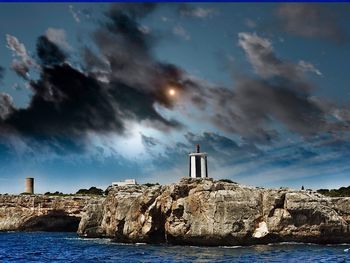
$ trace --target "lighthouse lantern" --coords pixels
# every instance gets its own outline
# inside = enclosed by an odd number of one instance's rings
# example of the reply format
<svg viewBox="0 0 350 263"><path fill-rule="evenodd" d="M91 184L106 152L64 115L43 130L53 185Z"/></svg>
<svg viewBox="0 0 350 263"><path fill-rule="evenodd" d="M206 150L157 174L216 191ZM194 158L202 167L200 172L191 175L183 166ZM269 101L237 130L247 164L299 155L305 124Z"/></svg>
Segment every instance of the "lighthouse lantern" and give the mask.
<svg viewBox="0 0 350 263"><path fill-rule="evenodd" d="M192 178L208 178L207 158L207 153L201 153L200 150L200 146L198 143L196 146L196 152L194 153L190 153L189 156L189 177Z"/></svg>

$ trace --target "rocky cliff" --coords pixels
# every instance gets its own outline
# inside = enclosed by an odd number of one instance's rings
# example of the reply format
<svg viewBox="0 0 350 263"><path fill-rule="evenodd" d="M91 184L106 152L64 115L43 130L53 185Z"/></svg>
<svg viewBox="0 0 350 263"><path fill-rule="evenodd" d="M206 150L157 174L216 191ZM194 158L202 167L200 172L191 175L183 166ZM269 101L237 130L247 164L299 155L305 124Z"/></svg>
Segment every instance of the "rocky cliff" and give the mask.
<svg viewBox="0 0 350 263"><path fill-rule="evenodd" d="M77 231L83 209L88 203L92 204L101 202L103 198L82 196L70 196L64 197L56 196L34 195L0 195L0 231L16 231L20 230L25 231Z"/></svg>
<svg viewBox="0 0 350 263"><path fill-rule="evenodd" d="M222 182L209 179L199 180L184 178L179 183L168 186L155 186L149 187L140 185L123 187L110 187L108 197L102 202L90 204L84 209L78 231L79 235L89 237L105 237L112 238L119 242L166 242L176 244L215 245L242 245L288 241L328 243L350 242L349 224L350 220L350 198L332 198L308 191L296 191L285 189L278 190L257 188Z"/></svg>

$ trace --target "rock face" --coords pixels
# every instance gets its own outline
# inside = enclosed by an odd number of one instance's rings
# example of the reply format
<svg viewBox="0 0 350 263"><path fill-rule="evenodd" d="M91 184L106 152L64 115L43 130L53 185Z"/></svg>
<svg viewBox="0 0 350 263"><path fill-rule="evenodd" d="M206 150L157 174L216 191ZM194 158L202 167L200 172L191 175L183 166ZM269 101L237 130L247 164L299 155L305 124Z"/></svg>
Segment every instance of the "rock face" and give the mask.
<svg viewBox="0 0 350 263"><path fill-rule="evenodd" d="M165 233L164 228L165 219L162 212L160 204L157 199L161 196L165 188L161 186L148 187L139 185L132 186L116 187L111 189L103 204L94 204L87 206L81 220L77 234L90 237L112 237L122 242L164 242Z"/></svg>
<svg viewBox="0 0 350 263"><path fill-rule="evenodd" d="M106 199L102 202L88 205L84 210L78 231L79 235L89 237L108 237L120 242L148 242L152 243L165 242L176 244L215 245L242 245L289 241L324 243L350 242L349 226L350 220L350 198L329 198L314 192L302 191L295 191L284 189L277 190L248 187L232 183L226 183L209 179L203 180L184 178L179 183L168 186L141 186L111 187Z"/></svg>
<svg viewBox="0 0 350 263"><path fill-rule="evenodd" d="M0 195L0 231L66 231L73 232L77 231L83 208L89 203L97 203L102 201L102 199L97 197L75 196L62 197L38 195L21 195L17 196L11 195Z"/></svg>

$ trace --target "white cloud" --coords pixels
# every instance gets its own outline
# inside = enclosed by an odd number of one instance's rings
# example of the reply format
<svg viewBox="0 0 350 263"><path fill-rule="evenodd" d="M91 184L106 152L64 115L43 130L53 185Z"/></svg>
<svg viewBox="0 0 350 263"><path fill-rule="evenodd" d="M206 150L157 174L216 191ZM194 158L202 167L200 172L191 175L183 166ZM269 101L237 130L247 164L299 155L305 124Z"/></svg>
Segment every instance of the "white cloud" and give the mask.
<svg viewBox="0 0 350 263"><path fill-rule="evenodd" d="M80 16L80 12L75 10L73 5L69 5L69 11L72 15L74 20L78 23L82 22L81 21L80 18L79 14Z"/></svg>
<svg viewBox="0 0 350 263"><path fill-rule="evenodd" d="M30 60L29 55L28 57L27 51L23 43L22 43L14 36L7 34L6 35L7 47L12 51L15 56L19 56L20 57L24 60Z"/></svg>
<svg viewBox="0 0 350 263"><path fill-rule="evenodd" d="M261 37L254 33L255 34L244 32L238 34L239 36L239 44L243 49L247 56L249 61L257 74L264 78L267 78L277 76L281 76L286 78L292 80L303 78L303 74L306 72L311 72L321 76L322 74L313 64L300 60L298 64L283 60L276 56L274 49L270 40Z"/></svg>
<svg viewBox="0 0 350 263"><path fill-rule="evenodd" d="M145 25L140 25L138 29L144 34L149 34L151 31L150 27L149 27Z"/></svg>
<svg viewBox="0 0 350 263"><path fill-rule="evenodd" d="M45 31L45 36L53 43L60 47L66 50L72 50L72 48L69 44L66 39L66 33L64 29L52 28L48 28L46 32Z"/></svg>
<svg viewBox="0 0 350 263"><path fill-rule="evenodd" d="M305 72L311 72L316 74L320 76L322 76L322 73L312 64L308 62L302 61L304 60L300 60L299 62L299 66L300 70L301 70Z"/></svg>
<svg viewBox="0 0 350 263"><path fill-rule="evenodd" d="M177 26L174 26L173 30L173 34L182 38L186 40L190 40L191 38L191 37L187 31L186 32L185 28L180 25L175 25Z"/></svg>
<svg viewBox="0 0 350 263"><path fill-rule="evenodd" d="M190 7L186 7L180 10L180 14L183 16L194 17L200 18L202 19L214 16L214 15L218 14L218 11L216 9L212 8L195 7L195 8Z"/></svg>
<svg viewBox="0 0 350 263"><path fill-rule="evenodd" d="M257 26L254 20L250 19L251 18L246 18L244 22L247 27L251 28L251 29L256 27Z"/></svg>
<svg viewBox="0 0 350 263"><path fill-rule="evenodd" d="M28 53L24 44L19 41L19 39L14 36L7 34L6 33L7 48L8 48L12 51L12 55L15 57L11 63L11 67L17 74L25 79L29 77L29 72L31 67L34 66L38 67L34 60L30 57Z"/></svg>
<svg viewBox="0 0 350 263"><path fill-rule="evenodd" d="M13 99L9 94L1 92L0 95L0 119L4 119L12 112L14 108L13 103Z"/></svg>
<svg viewBox="0 0 350 263"><path fill-rule="evenodd" d="M350 120L350 109L346 109L336 108L332 110L332 115L337 119L341 121L344 121L349 122Z"/></svg>

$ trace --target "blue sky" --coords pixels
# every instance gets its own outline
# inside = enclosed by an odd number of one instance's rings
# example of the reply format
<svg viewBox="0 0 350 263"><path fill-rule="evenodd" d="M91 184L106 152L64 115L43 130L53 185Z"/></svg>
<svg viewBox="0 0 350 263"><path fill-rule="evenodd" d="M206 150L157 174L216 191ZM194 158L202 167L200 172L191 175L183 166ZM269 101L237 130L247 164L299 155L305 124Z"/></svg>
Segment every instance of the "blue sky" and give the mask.
<svg viewBox="0 0 350 263"><path fill-rule="evenodd" d="M168 183L175 182L188 173L187 155L198 142L209 155L209 175L216 179L227 178L240 183L266 187L331 188L349 185L349 93L350 25L350 4L225 3L121 4L73 3L15 4L1 3L0 14L0 89L0 192L21 193L25 176L35 176L37 192L55 191L72 192L92 185L105 188L113 181L134 178L141 183L152 182Z"/></svg>

